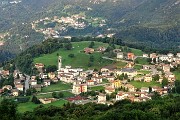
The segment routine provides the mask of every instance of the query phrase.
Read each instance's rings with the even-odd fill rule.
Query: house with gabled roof
[[[147,87],[143,87],[139,90],[142,92],[145,92],[149,93],[149,88]]]
[[[4,89],[11,90],[12,90],[12,86],[10,85],[6,85],[2,87],[3,91]]]
[[[130,84],[127,84],[123,86],[127,89],[128,89],[129,92],[135,92],[135,90],[136,90],[134,86]]]
[[[98,98],[98,103],[103,104],[107,103],[106,102],[106,94],[99,93]]]
[[[111,94],[111,93],[115,92],[115,88],[114,88],[111,86],[107,86],[105,87],[105,91],[107,94]]]
[[[93,80],[87,80],[87,85],[90,86],[94,86],[95,85],[95,81]]]
[[[17,89],[12,89],[11,92],[13,96],[19,96],[19,90]]]
[[[24,85],[20,84],[15,86],[19,91],[23,91],[24,89]]]
[[[102,83],[102,77],[91,77],[91,81],[92,80],[96,83],[98,83],[96,84]]]

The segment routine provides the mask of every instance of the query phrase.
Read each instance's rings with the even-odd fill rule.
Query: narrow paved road
[[[66,91],[71,92],[73,90],[71,89],[66,89],[68,90],[64,90],[54,91],[41,93],[37,93],[37,95],[41,95],[48,94],[55,92],[62,92]]]
[[[112,60],[117,60],[112,58],[107,57],[102,57],[103,59]]]
[[[94,85],[92,86],[88,86],[89,88],[99,86],[104,86],[109,84],[111,83],[103,83],[101,84]]]
[[[29,90],[29,84],[30,76],[26,75],[24,76],[26,76],[25,85],[25,93],[28,88]]]

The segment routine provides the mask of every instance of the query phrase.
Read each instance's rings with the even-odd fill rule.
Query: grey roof
[[[127,72],[131,73],[137,71],[133,68],[122,68],[121,71],[123,72]]]

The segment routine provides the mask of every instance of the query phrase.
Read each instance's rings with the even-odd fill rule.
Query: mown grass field
[[[160,86],[161,88],[161,84],[154,81],[148,83],[148,82],[132,81],[129,83],[131,84],[137,88],[146,87],[152,86],[150,87],[156,86]]]
[[[46,106],[44,107],[48,107],[52,105],[53,106],[62,107],[63,105],[64,104],[68,102],[65,100],[59,100],[54,102],[53,102],[49,104],[35,104],[32,102],[22,103],[18,104],[17,110],[19,111],[17,112],[23,113],[27,111],[33,111],[33,109],[41,105]]]
[[[57,65],[58,59],[58,55],[62,56],[62,64],[63,66],[68,65],[70,65],[75,68],[79,67],[82,68],[86,69],[91,68],[97,68],[97,69],[101,68],[101,67],[112,63],[113,61],[102,59],[100,58],[104,55],[102,53],[98,52],[96,52],[92,54],[86,54],[83,52],[84,48],[88,47],[90,43],[89,41],[83,41],[81,42],[74,42],[72,43],[73,47],[73,49],[71,50],[60,49],[57,51],[51,54],[45,54],[39,57],[34,59],[34,63],[42,63],[46,65],[46,66],[51,65]],[[99,42],[95,42],[95,46],[94,47],[95,49],[101,46],[107,47],[109,45],[104,43]],[[90,67],[88,67],[89,59],[91,55],[94,56],[94,61],[92,66]],[[70,54],[74,54],[76,56],[73,58],[68,57],[69,53]]]
[[[104,86],[97,86],[89,88],[91,90],[95,91],[104,90],[105,89]]]
[[[142,65],[136,65],[135,64],[134,69],[139,70],[140,70],[142,69]]]
[[[174,75],[176,76],[176,80],[179,80],[180,82],[180,72],[176,71],[172,73],[176,74]]]
[[[149,65],[149,62],[147,62],[147,58],[138,58],[134,61],[137,63],[143,65]]]
[[[125,67],[127,63],[119,61],[118,60],[115,64],[115,65],[117,68],[121,68]]]
[[[55,84],[51,84],[51,85],[47,87],[43,87],[41,92],[48,92],[57,91],[64,90],[71,89],[71,85],[66,83],[60,82],[59,82]]]
[[[142,56],[143,55],[143,51],[138,49],[130,48],[131,49],[131,53],[132,52],[137,56]]]

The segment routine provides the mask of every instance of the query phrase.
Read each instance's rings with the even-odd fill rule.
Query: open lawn
[[[131,48],[130,48],[132,53],[133,53],[137,56],[142,56],[143,54],[142,50]]]
[[[174,75],[176,76],[176,80],[179,80],[180,82],[180,72],[176,71],[172,73],[176,74]]]
[[[45,94],[37,94],[36,97],[39,98],[52,98],[52,93],[49,93]]]
[[[34,111],[32,110],[40,105],[42,105],[48,107],[52,105],[53,106],[57,106],[59,107],[63,106],[64,103],[68,103],[67,102],[66,100],[59,100],[52,103],[48,104],[35,104],[32,102],[22,103],[18,104],[18,109],[17,107],[18,112],[22,113],[28,111]]]
[[[75,96],[74,95],[73,93],[66,91],[61,92],[64,94],[64,98],[71,97]]]
[[[137,88],[146,87],[152,86],[150,87],[156,86],[160,86],[161,88],[161,84],[158,83],[153,81],[148,83],[146,82],[135,81],[131,81],[130,84],[131,84]]]
[[[2,98],[4,97],[0,96],[0,102],[4,99]]]
[[[92,87],[89,89],[95,91],[104,90],[104,86],[94,86],[96,87]]]
[[[64,90],[71,89],[71,85],[67,83],[59,82],[55,84],[51,84],[51,85],[47,87],[43,87],[42,90],[42,92],[48,92],[57,91]]]
[[[17,108],[18,112],[22,113],[28,111],[34,111],[32,110],[38,106],[38,104],[34,104],[33,102],[27,102],[25,103],[19,103]]]
[[[112,61],[108,60],[101,59],[102,55],[103,57],[102,53],[98,52],[96,52],[90,55],[91,54],[86,54],[83,52],[84,48],[89,46],[90,42],[88,41],[83,41],[81,42],[72,42],[73,48],[72,50],[59,49],[59,50],[51,54],[45,54],[39,57],[34,59],[34,63],[42,63],[46,65],[46,66],[51,65],[57,65],[58,59],[58,55],[62,56],[62,64],[63,66],[68,65],[70,65],[75,68],[80,67],[85,69],[92,68],[96,68],[98,69],[102,67],[112,63]],[[95,49],[101,46],[107,47],[108,45],[109,44],[99,42],[95,42],[95,46],[94,47]],[[91,55],[94,56],[94,61],[92,66],[90,67],[88,67],[89,59]],[[70,54],[74,54],[76,56],[73,58],[68,57],[69,53]]]
[[[139,70],[143,69],[142,68],[142,66],[140,65],[136,65],[135,64],[134,69]]]
[[[149,65],[149,62],[147,62],[147,58],[140,58],[138,57],[135,61],[135,63],[143,65]]]
[[[102,79],[102,83],[108,83],[110,82],[106,79]]]
[[[117,68],[123,68],[127,65],[126,64],[125,62],[117,61],[115,64]]]

